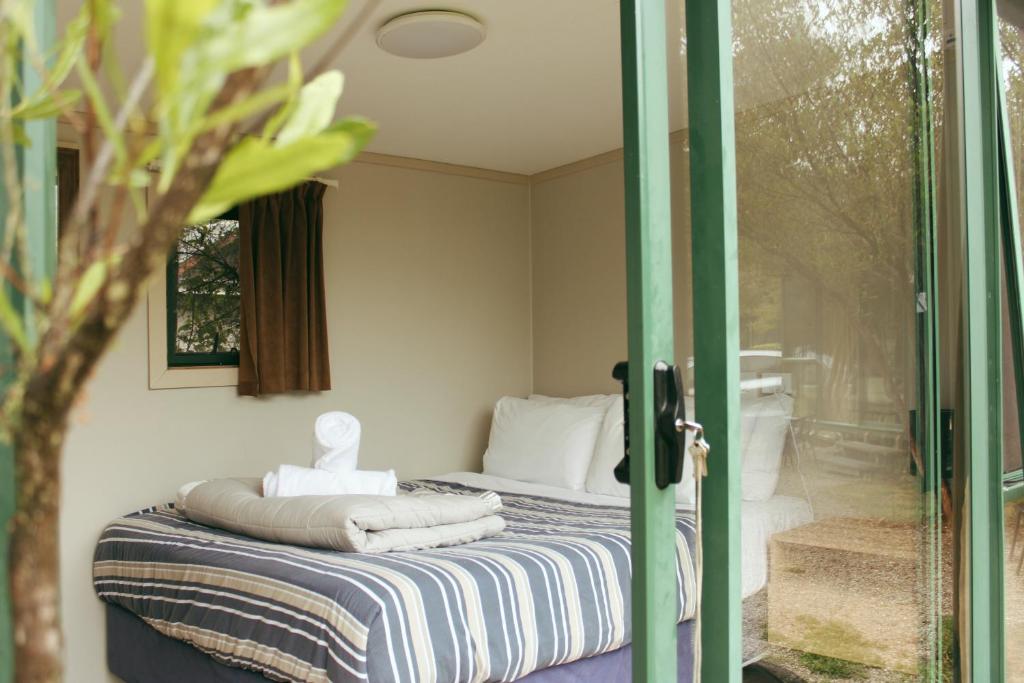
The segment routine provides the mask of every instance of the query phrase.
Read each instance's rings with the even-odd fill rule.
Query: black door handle
[[[671,365],[659,360],[654,367],[655,472],[656,485],[660,488],[665,488],[671,483],[679,483],[682,479],[685,443],[685,417],[684,389],[681,370],[677,365]],[[621,483],[630,483],[630,442],[628,364],[621,361],[614,367],[612,377],[623,384],[624,408],[624,457],[614,469],[615,479]]]

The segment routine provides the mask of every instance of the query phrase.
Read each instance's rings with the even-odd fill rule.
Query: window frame
[[[148,286],[147,293],[147,322],[148,385],[150,390],[231,387],[238,386],[238,367],[225,365],[189,366],[172,366],[168,365],[167,324],[167,268],[161,268],[156,271]]]
[[[177,245],[168,257],[165,274],[166,320],[166,362],[168,368],[239,367],[239,351],[204,352],[181,352],[176,350],[178,279],[178,253]],[[238,220],[238,207],[233,207],[212,220]]]

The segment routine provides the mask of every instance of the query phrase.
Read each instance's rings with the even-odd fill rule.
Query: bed
[[[98,596],[107,602],[108,660],[111,671],[125,681],[169,681],[482,681],[523,680],[539,683],[624,680],[630,668],[628,500],[472,473],[456,473],[403,485],[459,494],[481,489],[501,492],[507,528],[501,535],[465,546],[376,556],[347,554],[266,543],[188,522],[168,504],[114,520],[103,533],[95,554],[94,581]],[[767,575],[767,543],[771,534],[810,521],[804,501],[778,496],[767,501],[743,503],[744,596],[762,589]],[[677,597],[679,628],[679,681],[691,681],[694,595],[693,514],[681,506],[677,515]]]

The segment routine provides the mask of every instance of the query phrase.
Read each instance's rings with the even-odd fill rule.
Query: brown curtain
[[[58,148],[57,153],[58,231],[58,239],[63,238],[69,216],[77,197],[79,186],[79,153],[77,149],[69,148]]]
[[[251,396],[298,391],[320,391],[330,389],[330,380],[322,251],[323,216],[322,201],[325,185],[309,182],[285,192],[256,199],[239,207],[240,246],[239,273],[241,296],[241,334],[238,394]]]

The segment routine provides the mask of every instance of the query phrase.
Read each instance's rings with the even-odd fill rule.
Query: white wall
[[[531,199],[534,329],[534,390],[541,393],[564,396],[621,392],[621,386],[610,377],[614,364],[627,358],[624,165],[620,154],[606,159],[582,162],[551,178],[535,177]],[[692,345],[688,158],[679,139],[671,143],[673,265],[676,359],[686,358]]]
[[[67,680],[71,683],[107,681],[102,605],[91,588],[91,558],[98,535],[109,521],[131,511],[172,499],[176,488],[186,481],[223,476],[258,476],[281,462],[305,464],[309,459],[311,421],[321,412],[337,408],[357,415],[363,423],[362,468],[395,468],[403,479],[479,467],[493,402],[503,394],[524,395],[531,390],[531,338],[529,188],[525,185],[402,168],[356,163],[337,172],[341,187],[325,194],[325,264],[333,390],[319,395],[291,395],[264,399],[238,398],[232,388],[148,390],[146,305],[140,306],[100,366],[75,414],[66,449],[61,539],[63,607],[67,649]]]

